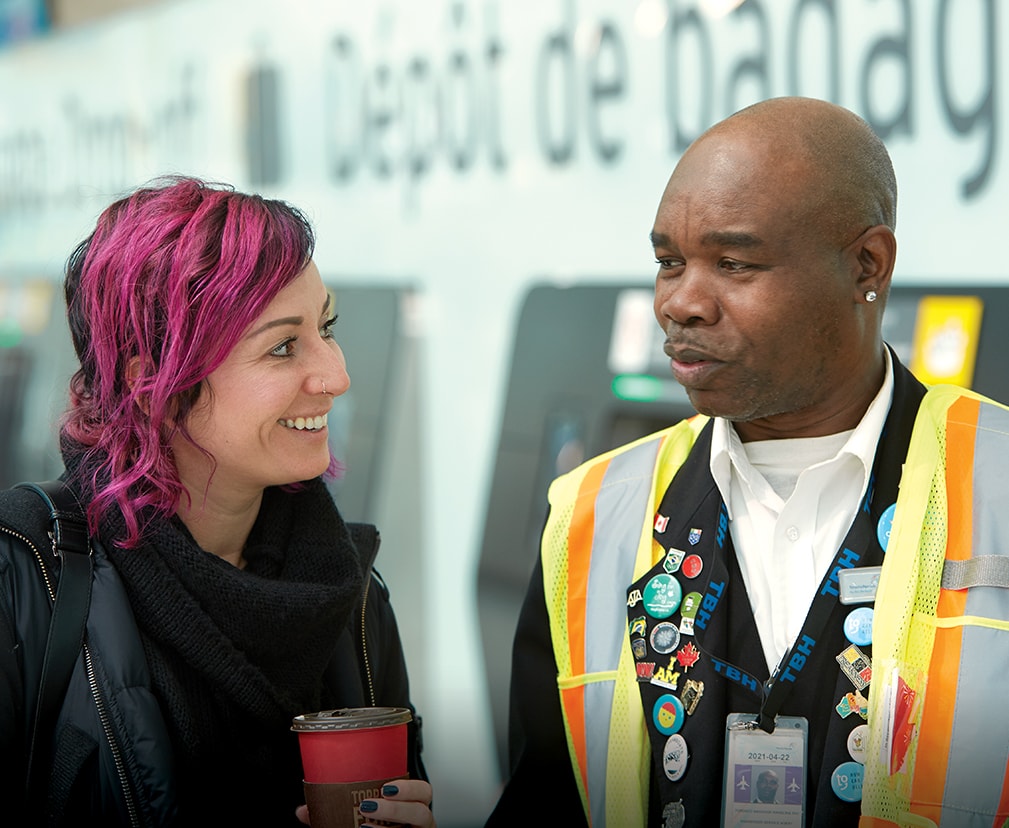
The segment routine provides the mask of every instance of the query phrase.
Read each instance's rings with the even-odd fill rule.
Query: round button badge
[[[650,635],[650,642],[652,647],[656,653],[663,655],[671,653],[679,645],[680,639],[680,632],[676,626],[669,622],[661,622],[654,627]]]
[[[690,592],[685,595],[682,600],[682,604],[680,609],[682,618],[695,618],[700,608],[702,601],[702,595],[698,592]]]
[[[854,761],[863,764],[868,743],[869,734],[868,725],[863,723],[855,727],[849,734],[847,741],[847,746],[849,753]]]
[[[679,781],[685,773],[689,756],[687,746],[683,736],[678,733],[670,735],[663,749],[663,769],[668,779],[673,782]]]
[[[703,562],[701,557],[695,554],[691,554],[684,559],[681,565],[681,571],[685,577],[692,579],[697,577],[703,569]]]
[[[673,614],[679,606],[682,598],[682,589],[678,581],[672,576],[668,574],[658,574],[649,580],[643,592],[643,600],[645,608],[649,615],[656,618],[665,618]]]
[[[862,791],[864,768],[861,763],[850,761],[841,764],[835,769],[831,777],[831,785],[834,792],[839,798],[847,802],[856,802],[862,800]]]
[[[670,735],[678,732],[682,727],[685,717],[685,711],[682,703],[679,698],[671,694],[663,694],[656,702],[653,709],[653,721],[659,732],[665,735]]]
[[[880,545],[884,552],[886,551],[888,546],[896,504],[894,503],[885,510],[881,516],[877,526],[877,537]]]
[[[862,606],[851,611],[845,619],[843,628],[846,638],[852,643],[859,646],[867,646],[872,640],[873,608]]]

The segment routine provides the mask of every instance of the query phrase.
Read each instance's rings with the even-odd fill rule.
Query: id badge
[[[726,732],[725,766],[723,775],[722,828],[736,828],[740,826],[772,826],[776,828],[804,828],[808,722],[804,717],[777,716],[773,733],[766,733],[757,726],[757,715],[733,713],[727,717]]]

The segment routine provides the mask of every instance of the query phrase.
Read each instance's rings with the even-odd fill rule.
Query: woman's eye
[[[323,338],[333,338],[333,334],[332,330],[336,323],[339,316],[335,315],[333,317],[325,321],[320,328],[320,332]]]
[[[270,352],[271,356],[286,357],[291,356],[292,347],[297,339],[293,337],[283,341]]]

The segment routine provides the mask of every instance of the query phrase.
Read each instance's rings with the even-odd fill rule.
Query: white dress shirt
[[[858,426],[853,430],[823,437],[742,442],[730,422],[719,417],[714,420],[710,464],[711,472],[727,507],[732,540],[750,601],[768,669],[771,673],[798,636],[814,596],[852,522],[867,489],[878,441],[892,400],[893,372],[889,351],[884,348],[886,363],[885,381]]]

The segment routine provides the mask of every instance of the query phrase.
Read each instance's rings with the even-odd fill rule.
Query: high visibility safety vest
[[[860,828],[888,826],[939,826],[945,828],[1001,828],[1009,818],[1009,704],[1003,694],[1009,674],[1009,473],[1009,409],[953,386],[936,386],[925,395],[913,431],[876,599],[873,639],[873,679],[869,702],[870,737],[866,755]]]
[[[652,515],[676,470],[680,467],[708,418],[699,416],[597,457],[554,481],[549,490],[550,513],[543,535],[542,550],[545,594],[557,667],[562,712],[577,783],[588,822],[593,826],[644,826],[647,818],[650,752],[633,660],[626,633],[626,587],[653,567]]]
[[[1002,467],[1009,455],[1009,409],[959,387],[937,386],[928,391],[918,412],[902,476],[892,528],[876,596],[869,726],[860,828],[891,826],[938,826],[942,828],[1001,828],[1009,816],[1009,705],[1001,694],[1009,666],[1009,475]],[[709,418],[698,416],[592,459],[552,483],[548,495],[550,511],[541,546],[545,593],[558,675],[558,687],[571,760],[588,823],[592,826],[646,826],[651,757],[634,663],[626,630],[626,588],[656,563],[652,524],[660,500]]]

